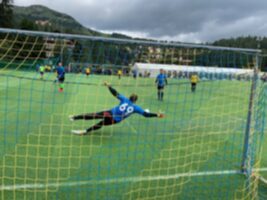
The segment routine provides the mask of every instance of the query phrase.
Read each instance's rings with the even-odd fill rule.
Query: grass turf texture
[[[0,107],[1,117],[0,124],[0,150],[2,158],[0,162],[1,185],[15,185],[17,189],[1,190],[0,194],[3,199],[126,199],[178,199],[231,199],[245,194],[243,187],[245,183],[245,176],[236,174],[221,175],[183,176],[176,178],[176,174],[195,173],[209,171],[234,170],[240,170],[250,87],[250,83],[243,81],[209,81],[200,83],[195,94],[191,93],[189,83],[185,80],[170,80],[165,92],[164,102],[157,102],[154,80],[141,78],[135,80],[130,77],[124,77],[120,80],[114,76],[91,76],[87,79],[85,75],[67,74],[65,88],[63,93],[59,93],[57,85],[53,83],[55,75],[47,72],[43,81],[39,79],[39,73],[17,71],[11,75],[24,77],[23,79],[2,75],[11,71],[4,71],[0,77],[1,92]],[[149,108],[151,112],[161,110],[167,114],[165,119],[146,119],[141,116],[135,115],[117,125],[110,127],[106,127],[85,137],[81,137],[69,134],[71,129],[80,129],[89,127],[94,121],[81,121],[69,122],[68,115],[99,111],[110,108],[119,103],[102,84],[104,80],[110,81],[119,92],[127,96],[134,92],[139,95],[138,104],[144,108]],[[266,185],[260,185],[260,197],[266,197]],[[263,156],[261,167],[267,167],[267,157]],[[264,150],[262,154],[265,155],[267,142],[265,137]],[[267,174],[263,172],[265,179]]]

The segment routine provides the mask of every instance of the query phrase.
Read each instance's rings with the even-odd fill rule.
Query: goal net
[[[182,199],[258,199],[261,190],[259,174],[267,168],[261,165],[262,160],[266,110],[266,85],[259,76],[260,50],[208,46],[193,44],[171,43],[152,41],[130,40],[5,29],[0,29],[0,142],[0,191],[1,199]],[[133,93],[138,95],[137,105],[148,113],[164,113],[164,118],[148,118],[135,113],[120,123],[102,127],[84,136],[74,135],[71,130],[84,130],[98,123],[102,119],[70,121],[69,116],[110,110],[120,103],[103,84],[106,80],[120,94],[127,98]],[[158,100],[158,87],[155,82],[161,68],[167,79],[162,102]],[[60,62],[65,70],[64,82],[60,76]]]

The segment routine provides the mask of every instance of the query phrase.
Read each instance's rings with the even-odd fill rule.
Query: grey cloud
[[[266,17],[267,1],[265,0],[174,0],[103,0],[99,1],[95,0],[81,0],[76,3],[74,2],[63,3],[67,1],[60,0],[56,0],[52,2],[47,0],[42,0],[41,3],[48,6],[53,9],[70,14],[87,27],[93,27],[100,30],[110,30],[134,32],[141,32],[146,33],[149,37],[158,38],[180,38],[192,40],[210,41],[222,37],[227,37],[251,34],[264,34],[267,30],[265,21]]]

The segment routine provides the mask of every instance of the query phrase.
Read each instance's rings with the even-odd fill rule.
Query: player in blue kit
[[[158,77],[157,75],[155,83],[157,84],[158,94],[158,99],[159,101],[163,101],[164,91],[164,86],[168,84],[167,80],[167,76],[164,73],[163,69],[160,69],[160,74],[158,74]]]
[[[92,131],[99,130],[102,126],[106,126],[116,124],[122,121],[130,116],[131,114],[136,113],[144,116],[145,117],[155,117],[162,118],[165,116],[161,113],[152,113],[144,111],[141,107],[135,104],[138,98],[137,94],[132,94],[129,98],[125,97],[119,93],[107,83],[105,81],[104,85],[108,87],[113,96],[114,96],[120,100],[120,104],[117,106],[109,110],[96,113],[92,113],[73,116],[69,116],[69,117],[71,121],[78,120],[87,120],[102,119],[100,122],[89,128],[85,130],[72,130],[72,133],[75,134],[80,135],[84,135],[88,134]]]
[[[65,75],[65,71],[64,67],[63,67],[61,62],[60,62],[57,67],[56,69],[57,75],[57,80],[59,83],[59,92],[63,92],[64,85]]]

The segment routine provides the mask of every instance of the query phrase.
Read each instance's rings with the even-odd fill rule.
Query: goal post
[[[89,199],[208,199],[257,199],[261,192],[259,188],[260,172],[267,167],[261,164],[263,152],[263,140],[266,129],[266,83],[260,77],[260,67],[261,50],[234,48],[195,44],[142,40],[119,39],[67,34],[8,29],[0,28],[0,120],[0,152],[2,158],[0,162],[0,195],[2,199]],[[144,118],[142,111],[123,120],[119,123],[103,127],[85,136],[72,135],[72,130],[84,130],[99,122],[98,120],[74,120],[69,116],[107,111],[120,103],[104,85],[105,80],[120,94],[127,98],[133,93],[138,95],[137,105],[148,113],[164,113],[164,118]],[[157,85],[156,79],[161,69],[167,78],[167,83],[164,87],[162,100],[158,100],[158,92],[163,89]],[[57,70],[62,63],[65,73],[65,79],[61,83]]]
[[[247,173],[251,173],[251,170],[248,170],[249,165],[248,156],[250,146],[249,142],[251,141],[250,136],[252,122],[253,108],[253,104],[255,103],[255,99],[257,87],[257,82],[259,78],[258,76],[259,62],[258,58],[259,59],[258,55],[256,55],[255,60],[255,64],[253,76],[251,86],[249,101],[246,128],[244,141],[243,154],[242,162],[241,169],[242,167],[242,172]]]

